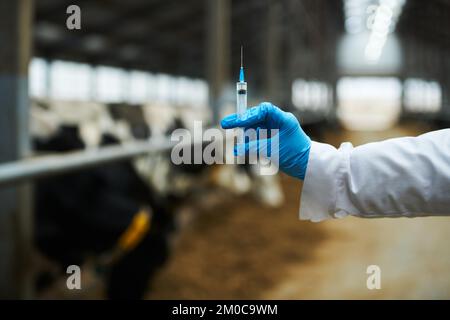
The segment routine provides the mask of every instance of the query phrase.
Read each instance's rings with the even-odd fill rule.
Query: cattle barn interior
[[[195,130],[217,129],[228,143],[220,124],[221,118],[236,111],[236,89],[242,57],[248,89],[248,106],[268,101],[295,115],[312,140],[337,146],[349,140],[354,146],[395,137],[411,136],[450,127],[450,0],[184,0],[1,0],[0,5],[0,275],[0,298],[41,299],[450,299],[449,253],[450,221],[444,217],[405,219],[363,219],[352,217],[316,223],[298,220],[302,182],[283,173],[262,176],[258,165],[197,162],[179,163],[173,160],[174,134],[183,130],[192,138],[182,154],[206,150],[209,141]],[[366,267],[375,264],[383,269],[383,290],[366,289]],[[82,272],[81,288],[69,275]],[[231,149],[223,148],[223,158],[227,158]]]

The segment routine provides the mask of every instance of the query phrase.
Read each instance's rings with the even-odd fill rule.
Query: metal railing
[[[41,177],[69,172],[100,165],[106,163],[131,159],[143,155],[152,154],[169,151],[176,143],[167,138],[153,138],[147,141],[131,142],[117,145],[79,151],[55,154],[28,158],[12,162],[9,162],[0,164],[0,186],[33,179]]]

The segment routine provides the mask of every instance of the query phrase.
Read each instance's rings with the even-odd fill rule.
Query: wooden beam
[[[29,153],[29,144],[28,123],[29,119],[28,106],[28,83],[27,78],[29,61],[31,52],[31,33],[33,0],[1,0],[0,5],[0,38],[2,42],[0,49],[0,108],[2,115],[0,119],[0,163],[20,159]],[[17,187],[0,188],[0,298],[25,298],[31,295],[31,283],[30,262],[32,243],[32,233],[31,200],[29,186],[24,185]]]
[[[231,4],[230,0],[204,0],[207,7],[207,21],[206,25],[207,35],[207,43],[206,47],[207,57],[207,68],[206,72],[209,85],[209,98],[213,113],[213,123],[219,123],[221,102],[230,79],[229,75],[230,69],[230,33],[231,25],[230,16]]]

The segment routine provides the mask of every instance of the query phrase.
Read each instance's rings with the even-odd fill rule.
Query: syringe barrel
[[[246,112],[247,108],[247,83],[245,82],[237,82],[236,88],[237,90],[237,113],[240,117]]]
[[[237,90],[237,108],[236,112],[239,118],[242,119],[242,118],[245,113],[247,109],[247,83],[245,82],[237,82],[236,88]],[[242,128],[238,128],[237,131],[237,144],[241,144],[245,142],[244,135],[244,129]]]

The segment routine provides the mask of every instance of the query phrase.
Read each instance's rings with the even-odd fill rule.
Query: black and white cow
[[[35,183],[36,242],[43,253],[63,266],[82,263],[89,254],[100,256],[115,250],[118,242],[132,226],[136,216],[145,209],[151,216],[150,227],[136,244],[107,266],[106,273],[108,298],[142,298],[152,276],[168,257],[170,239],[177,223],[175,215],[179,204],[188,199],[192,190],[210,179],[211,174],[210,167],[205,165],[191,166],[187,165],[175,166],[171,163],[169,153],[150,156],[141,156],[136,159],[102,166],[39,180]],[[107,145],[123,143],[168,135],[176,128],[188,128],[193,119],[204,116],[186,109],[175,109],[165,105],[137,105],[59,102],[35,102],[31,110],[31,127],[36,153],[54,153],[96,148]],[[215,184],[235,194],[253,192],[264,203],[275,206],[282,202],[282,194],[277,177],[259,177],[247,169],[242,170],[236,166],[221,166],[215,173]]]

